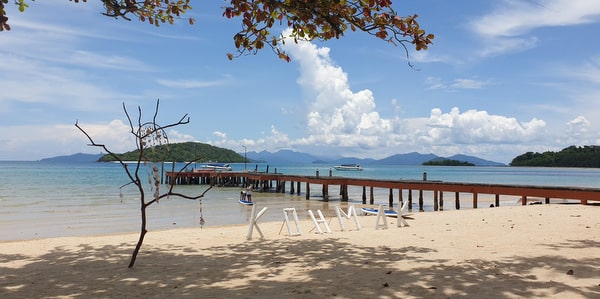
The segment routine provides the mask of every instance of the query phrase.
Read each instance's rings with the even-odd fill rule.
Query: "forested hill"
[[[532,166],[555,167],[575,167],[600,168],[600,146],[586,146],[580,147],[574,146],[570,146],[558,152],[550,152],[538,153],[528,152],[514,158],[510,164],[512,166]]]
[[[188,162],[200,159],[198,162],[225,162],[229,163],[236,162],[244,162],[244,157],[231,150],[213,146],[208,144],[193,142],[188,142],[184,143],[177,143],[150,148],[145,150],[145,160],[150,161]],[[138,159],[139,151],[135,150],[121,154],[116,154],[124,161],[135,161]],[[102,162],[114,161],[113,157],[107,154],[98,160]]]

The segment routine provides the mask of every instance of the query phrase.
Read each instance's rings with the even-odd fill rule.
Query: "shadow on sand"
[[[540,267],[563,271],[576,268],[573,278],[597,277],[600,264],[600,258],[593,254],[583,260],[568,259],[558,256],[541,256],[533,258],[514,257],[495,261],[477,260],[450,261],[429,258],[436,250],[432,248],[408,247],[393,249],[384,247],[374,248],[356,246],[333,238],[321,240],[298,240],[288,239],[253,241],[229,247],[214,247],[198,250],[190,246],[171,245],[162,251],[146,243],[134,269],[126,268],[132,248],[131,243],[99,247],[81,244],[76,251],[57,247],[37,260],[21,255],[0,255],[0,263],[17,260],[26,260],[27,264],[19,269],[0,267],[0,298],[240,298],[275,298],[279,297],[308,298],[336,297],[341,298],[396,298],[401,297],[426,298],[536,298],[541,291],[554,293],[571,292],[587,298],[600,298],[600,287],[596,284],[580,289],[562,282],[541,280],[530,273],[530,269]],[[550,245],[557,250],[567,247],[600,248],[600,241],[574,240],[569,243]],[[292,277],[286,280],[281,277]]]

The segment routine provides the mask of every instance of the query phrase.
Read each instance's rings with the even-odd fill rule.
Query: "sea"
[[[37,161],[26,162],[0,161],[0,241],[10,241],[71,236],[140,232],[140,194],[120,164],[107,162],[57,163]],[[449,182],[552,186],[600,187],[600,169],[580,168],[483,167],[394,165],[362,165],[363,171],[337,171],[327,164],[283,164],[277,165],[242,163],[231,164],[234,171],[244,171],[274,172],[295,175],[330,175],[374,179],[437,180]],[[199,200],[191,200],[178,197],[164,198],[148,208],[148,231],[181,228],[248,224],[252,207],[239,204],[238,199],[244,186],[234,187],[214,187]],[[283,208],[295,208],[300,218],[308,217],[308,210],[321,210],[328,217],[333,217],[338,206],[346,210],[348,205],[362,205],[362,187],[349,187],[349,202],[342,202],[334,186],[329,187],[329,201],[323,201],[321,186],[311,186],[310,199],[305,198],[304,184],[300,194],[265,192],[253,191],[253,200],[259,209],[267,206],[267,211],[259,221],[282,222],[284,218]],[[152,197],[151,165],[141,165],[140,178],[144,182],[146,197]],[[208,185],[177,185],[174,191],[188,195],[200,195]],[[388,190],[374,188],[375,204],[388,204]],[[433,195],[424,193],[425,212],[433,211]],[[160,171],[178,170],[183,164],[156,164]],[[518,197],[503,197],[500,205],[517,205]],[[461,209],[470,209],[470,194],[461,202]],[[163,192],[169,186],[162,184],[160,188]],[[453,209],[454,205],[446,204],[445,209]],[[202,165],[193,164],[188,167],[198,168]],[[133,170],[134,164],[128,167]]]

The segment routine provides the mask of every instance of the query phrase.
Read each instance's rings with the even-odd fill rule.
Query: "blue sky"
[[[394,7],[401,14],[419,14],[420,25],[437,36],[428,51],[409,53],[415,69],[408,67],[404,50],[360,32],[350,33],[340,40],[299,44],[287,43],[286,50],[292,57],[291,64],[280,60],[269,50],[229,61],[225,54],[234,51],[232,37],[239,28],[238,21],[222,18],[221,1],[192,1],[193,10],[189,13],[198,21],[192,27],[184,21],[156,28],[147,24],[102,17],[99,1],[78,4],[64,1],[34,1],[25,13],[19,13],[16,7],[7,6],[12,30],[0,34],[0,160],[32,160],[81,152],[98,153],[98,148],[87,147],[87,139],[73,126],[76,120],[100,143],[107,144],[115,153],[134,149],[121,103],[135,116],[140,105],[147,121],[151,119],[156,100],[161,99],[158,123],[167,124],[188,113],[192,123],[168,131],[171,142],[198,141],[242,152],[244,144],[249,151],[275,151],[287,149],[314,154],[378,158],[415,151],[443,156],[465,154],[505,163],[527,151],[555,151],[571,145],[600,144],[600,41],[596,38],[600,30],[600,0],[394,1]]]

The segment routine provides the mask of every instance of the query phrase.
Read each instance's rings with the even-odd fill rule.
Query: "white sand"
[[[408,227],[396,227],[396,219],[387,218],[389,229],[374,230],[376,216],[359,216],[362,229],[357,231],[350,220],[344,221],[347,231],[341,231],[336,218],[331,219],[332,234],[319,235],[309,229],[314,225],[309,221],[300,221],[304,235],[289,237],[281,222],[260,223],[266,239],[260,240],[256,231],[251,241],[246,240],[248,225],[148,232],[134,269],[127,269],[130,255],[137,240],[137,234],[59,238],[0,243],[0,298],[283,298],[445,298],[600,298],[600,207],[552,204],[438,212],[414,213]]]

